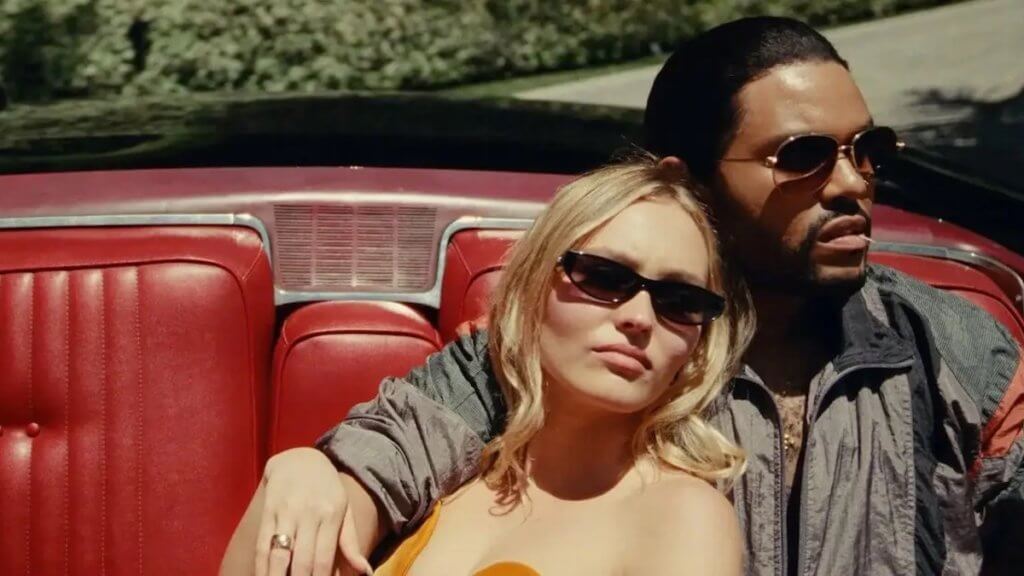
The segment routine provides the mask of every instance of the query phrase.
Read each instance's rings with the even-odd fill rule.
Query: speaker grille
[[[275,228],[274,257],[278,285],[287,290],[336,292],[357,291],[389,292],[407,292],[428,290],[433,283],[437,226],[437,213],[435,208],[408,206],[288,204],[275,206]]]

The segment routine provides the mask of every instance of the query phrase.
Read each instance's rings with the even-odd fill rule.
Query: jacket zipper
[[[819,388],[814,398],[813,411],[807,411],[808,417],[804,437],[804,464],[801,474],[799,524],[802,530],[806,525],[806,502],[808,487],[805,476],[811,464],[810,460],[812,456],[811,445],[813,441],[812,426],[817,421],[821,404],[828,392],[832,389],[843,379],[854,373],[869,370],[893,370],[910,367],[913,363],[913,357],[904,361],[896,363],[884,363],[864,364],[850,367],[839,372],[827,383]],[[805,560],[805,551],[802,546],[798,546],[797,553],[797,576],[807,576],[807,568]]]
[[[777,576],[786,576],[788,561],[788,538],[785,514],[785,462],[781,418],[781,414],[770,390],[763,382],[747,377],[741,378],[758,388],[765,394],[772,409],[773,421],[777,438],[775,445],[775,456],[774,461],[778,463],[778,471],[775,479],[776,483],[776,513],[777,523],[776,527],[781,535],[781,546],[778,552],[780,560],[776,567],[775,572]]]

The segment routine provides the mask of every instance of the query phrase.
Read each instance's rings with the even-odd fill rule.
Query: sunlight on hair
[[[578,246],[606,222],[637,201],[650,198],[675,199],[696,222],[709,249],[708,289],[727,295],[726,313],[705,328],[699,344],[676,380],[658,401],[648,408],[633,441],[635,458],[651,457],[663,466],[681,470],[703,479],[730,485],[745,469],[744,452],[706,422],[706,413],[739,367],[741,357],[753,333],[754,319],[748,292],[740,280],[725,270],[712,226],[691,185],[676,172],[657,167],[657,160],[649,156],[595,170],[562,187],[544,212],[511,251],[490,310],[489,346],[492,365],[508,405],[505,431],[489,443],[483,453],[482,476],[509,504],[520,500],[527,485],[526,456],[529,442],[544,425],[543,378],[539,349],[539,335],[547,298],[555,279],[557,258],[565,251]]]

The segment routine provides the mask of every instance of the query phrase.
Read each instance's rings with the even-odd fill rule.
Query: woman
[[[741,536],[731,505],[710,483],[728,486],[744,469],[743,453],[705,422],[703,414],[729,379],[750,336],[749,308],[721,298],[725,282],[712,227],[689,191],[651,161],[602,168],[563,187],[512,252],[490,312],[489,354],[508,406],[505,431],[485,448],[480,476],[440,504],[416,532],[407,538],[376,573],[386,575],[740,574],[742,567]],[[266,491],[311,495],[305,503],[323,502],[324,513],[290,509],[282,499],[265,505],[261,488],[242,521],[225,557],[222,573],[251,573],[277,573],[282,573],[292,560],[292,573],[327,573],[347,497],[353,499],[341,545],[348,562],[368,571],[355,548],[372,549],[378,532],[370,503],[355,482],[339,478],[325,457],[300,450],[277,456],[267,468],[290,469],[289,480],[268,473]],[[350,529],[362,537],[356,547]]]

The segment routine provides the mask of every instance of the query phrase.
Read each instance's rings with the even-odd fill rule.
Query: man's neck
[[[789,292],[752,287],[752,296],[758,319],[756,334],[744,357],[745,362],[764,379],[765,384],[772,390],[791,393],[806,391],[810,381],[836,353],[836,335],[838,316],[835,303],[827,299],[808,297],[804,294],[796,296]]]

